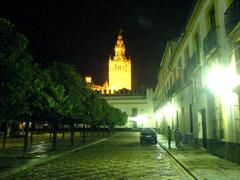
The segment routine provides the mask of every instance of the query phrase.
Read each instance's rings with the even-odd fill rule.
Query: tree
[[[67,117],[71,132],[71,145],[73,145],[74,133],[74,124],[77,123],[81,122],[81,120],[83,116],[83,102],[85,97],[84,96],[84,91],[86,91],[86,86],[74,67],[63,63],[55,63],[52,67],[52,75],[54,79],[56,82],[64,87],[66,91],[66,95],[68,95],[71,106],[67,110],[65,113],[65,117]]]
[[[32,61],[32,57],[30,55],[27,51],[27,47],[28,43],[27,39],[21,34],[14,31],[14,26],[8,21],[4,19],[0,18],[0,57],[1,79],[1,96],[0,103],[1,109],[0,114],[1,120],[5,127],[3,141],[3,149],[5,148],[5,144],[7,132],[7,126],[10,121],[17,121],[22,118],[29,117],[30,114],[29,107],[26,103],[29,97],[28,94],[31,91],[34,73],[34,65]],[[25,131],[28,130],[28,118],[25,127]],[[25,142],[26,140],[26,132],[25,134]],[[26,147],[26,145],[23,146]]]
[[[65,117],[69,114],[69,110],[72,108],[71,105],[69,97],[66,93],[66,90],[64,86],[58,83],[55,77],[55,73],[57,73],[53,70],[43,70],[42,75],[42,80],[44,81],[43,94],[45,100],[45,104],[42,109],[44,116],[48,121],[49,122],[47,123],[52,125],[53,140],[53,149],[56,149],[56,141],[57,127],[59,122],[61,118]]]
[[[119,109],[109,106],[107,109],[106,118],[105,116],[106,122],[106,123],[108,126],[109,130],[112,130],[116,125],[121,126],[125,125],[127,121],[127,114],[125,112],[121,112],[120,109]]]

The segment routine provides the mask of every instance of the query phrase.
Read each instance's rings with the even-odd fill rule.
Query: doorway
[[[204,148],[207,148],[207,136],[206,121],[206,110],[205,109],[201,109],[200,112],[201,118],[201,122],[202,130],[201,128],[202,132],[202,143]]]
[[[137,122],[135,121],[133,121],[133,129],[137,129]]]

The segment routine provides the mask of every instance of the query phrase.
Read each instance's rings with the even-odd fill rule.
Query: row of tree
[[[1,78],[1,86],[0,91],[1,95],[0,104],[0,122],[4,125],[3,150],[5,146],[8,125],[13,122],[17,123],[24,120],[25,124],[24,129],[24,153],[28,145],[28,139],[29,125],[31,121],[33,128],[35,123],[46,122],[51,126],[53,138],[53,148],[56,148],[56,134],[58,130],[59,124],[68,125],[71,131],[71,145],[73,145],[74,129],[74,125],[81,124],[85,127],[87,125],[93,127],[107,127],[112,128],[118,125],[124,125],[127,120],[127,115],[118,109],[112,107],[103,99],[96,94],[89,88],[73,66],[62,63],[55,63],[50,67],[46,69],[41,68],[34,62],[32,57],[27,50],[28,42],[25,36],[15,31],[14,25],[5,19],[0,19],[0,56]]]

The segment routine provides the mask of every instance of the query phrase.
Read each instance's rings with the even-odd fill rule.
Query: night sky
[[[114,48],[119,30],[123,29],[123,37],[126,47],[126,54],[132,58],[132,71],[133,87],[136,89],[144,87],[155,87],[156,83],[159,64],[167,41],[177,37],[182,33],[191,7],[194,0],[138,0],[118,1],[110,0],[64,1],[56,0],[40,1],[34,0],[30,1],[18,0],[7,0],[4,4],[1,1],[0,10],[0,16],[9,20],[16,26],[16,30],[26,35],[29,41],[29,52],[34,56],[34,61],[39,63],[43,67],[48,67],[53,61],[64,62],[74,65],[82,76],[88,75],[92,76],[96,84],[101,84],[108,79],[108,59],[110,54],[114,55]]]

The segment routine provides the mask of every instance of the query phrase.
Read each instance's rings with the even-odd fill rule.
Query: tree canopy
[[[54,133],[60,123],[74,126],[74,124],[84,124],[92,126],[108,126],[112,128],[118,125],[124,125],[127,120],[127,115],[119,110],[112,107],[103,99],[89,88],[77,71],[75,67],[64,63],[55,63],[47,69],[40,68],[36,62],[35,64],[32,57],[28,50],[28,41],[25,36],[15,31],[14,25],[5,19],[0,18],[0,57],[1,79],[1,86],[0,91],[1,95],[0,104],[0,122],[5,124],[6,129],[8,123],[15,122],[25,121],[26,123],[25,131],[28,132],[29,122],[36,122],[47,121],[48,124],[52,124]]]

